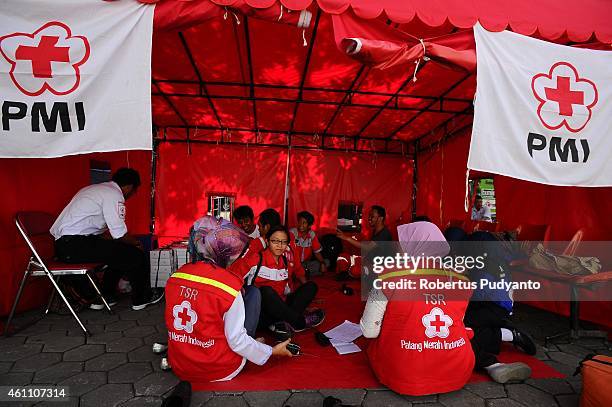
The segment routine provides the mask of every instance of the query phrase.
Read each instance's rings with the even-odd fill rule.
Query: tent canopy
[[[450,69],[435,61],[423,59],[423,55],[440,54],[443,61],[450,53],[474,53],[470,27],[477,21],[490,30],[512,29],[517,32],[567,44],[592,41],[611,42],[612,29],[604,17],[610,15],[611,6],[600,0],[587,0],[589,5],[574,11],[556,1],[519,1],[507,6],[485,1],[448,1],[443,9],[426,1],[288,0],[279,1],[267,0],[202,0],[184,1],[160,0],[156,10],[153,55],[153,117],[158,139],[169,141],[224,144],[286,146],[399,154],[406,154],[414,150],[418,139],[422,150],[451,134],[470,127],[476,72],[468,69]],[[383,47],[356,58],[349,58],[342,39],[361,29]],[[295,28],[305,25],[300,10],[312,11],[308,29]],[[377,56],[381,52],[385,69],[375,69]],[[421,45],[420,38],[430,39]],[[405,36],[406,44],[399,43]]]

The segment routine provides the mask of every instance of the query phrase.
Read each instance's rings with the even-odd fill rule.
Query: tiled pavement
[[[160,358],[152,353],[151,344],[157,341],[165,341],[166,332],[163,320],[163,305],[158,305],[143,311],[133,311],[123,302],[117,306],[115,316],[103,312],[86,310],[80,314],[94,335],[85,339],[71,316],[51,314],[9,338],[0,338],[0,386],[18,386],[52,384],[70,386],[71,398],[66,402],[40,402],[36,406],[158,406],[178,381],[172,373],[162,372],[159,367]],[[302,407],[321,406],[324,397],[331,395],[341,399],[345,405],[430,407],[437,406],[537,407],[560,406],[577,406],[581,385],[580,376],[571,376],[579,361],[587,354],[593,352],[611,354],[601,341],[585,340],[572,344],[550,345],[547,349],[540,345],[537,357],[569,376],[565,379],[529,380],[525,383],[502,385],[490,382],[467,385],[463,390],[447,394],[419,397],[404,397],[385,389],[360,389],[340,390],[255,392],[233,393],[195,393],[191,406],[259,406],[266,407],[281,406]],[[564,318],[525,306],[519,306],[516,313],[516,322],[531,332],[542,345],[544,335],[561,331],[568,325]],[[25,325],[35,317],[33,312],[18,318],[15,323]],[[0,403],[7,406],[30,406],[36,403]]]

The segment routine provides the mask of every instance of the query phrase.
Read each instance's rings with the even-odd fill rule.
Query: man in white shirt
[[[60,260],[70,263],[99,262],[108,266],[104,274],[102,293],[110,304],[117,303],[114,297],[118,282],[122,276],[127,275],[132,289],[132,309],[140,310],[161,300],[164,295],[153,295],[150,288],[148,259],[139,240],[129,234],[125,222],[125,201],[136,192],[140,184],[139,173],[133,169],[121,168],[112,176],[112,181],[88,186],[79,190],[62,212],[50,229],[50,233],[54,236],[56,253]],[[90,304],[92,309],[100,310],[104,308],[103,303]]]
[[[474,205],[472,209],[471,220],[480,221],[492,222],[491,209],[487,206],[483,204],[481,195],[477,195],[475,199]]]

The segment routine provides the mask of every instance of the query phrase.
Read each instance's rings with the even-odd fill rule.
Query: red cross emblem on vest
[[[596,85],[590,80],[580,76],[578,70],[571,64],[567,62],[557,62],[551,66],[548,73],[540,73],[532,77],[532,92],[539,103],[537,109],[537,115],[544,126],[550,130],[556,130],[564,127],[568,130],[575,133],[581,131],[586,125],[592,116],[592,109],[598,101],[598,94]]]
[[[425,328],[425,335],[429,338],[437,337],[444,338],[448,337],[450,333],[450,326],[454,323],[451,317],[445,314],[443,310],[437,307],[433,307],[428,314],[423,315],[422,319],[422,323]]]
[[[193,310],[189,301],[185,300],[180,304],[178,304],[173,307],[173,315],[174,319],[173,324],[174,328],[179,331],[183,330],[188,333],[192,333],[195,325],[198,319],[197,313]]]
[[[14,33],[0,37],[0,52],[11,66],[9,74],[16,87],[23,93],[29,96],[38,96],[47,90],[56,95],[67,95],[78,88],[81,76],[80,67],[88,60],[90,53],[90,47],[87,38],[83,36],[73,36],[71,30],[66,24],[59,22],[50,22],[45,24],[32,33]]]

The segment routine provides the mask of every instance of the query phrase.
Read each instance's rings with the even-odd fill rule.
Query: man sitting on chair
[[[119,168],[112,177],[112,181],[88,186],[79,190],[62,212],[49,230],[55,239],[55,252],[61,261],[69,263],[80,263],[93,262],[106,264],[108,268],[104,274],[102,293],[110,306],[116,303],[114,297],[118,282],[122,276],[127,275],[132,288],[132,309],[140,310],[161,300],[163,295],[153,295],[150,288],[148,259],[139,240],[129,234],[125,222],[125,201],[135,193],[140,185],[140,178],[137,170],[126,168]],[[91,309],[100,310],[105,306],[99,301],[90,305]]]

